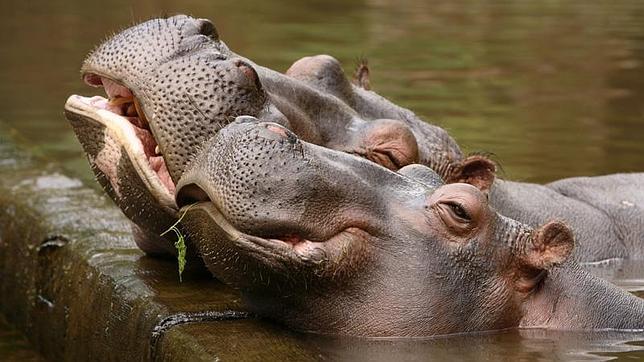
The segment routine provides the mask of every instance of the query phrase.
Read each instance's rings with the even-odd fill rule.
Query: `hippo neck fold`
[[[609,329],[640,330],[644,329],[644,301],[612,284],[591,275],[575,262],[571,261],[550,271],[548,276],[538,290],[532,294],[524,305],[524,316],[520,324],[521,328],[544,328],[577,330],[584,329]]]
[[[311,132],[293,130],[296,134],[301,135],[303,140],[318,144],[331,142],[339,144],[347,143],[347,139],[338,139],[339,136],[346,136],[346,132],[337,132],[341,129],[352,128],[364,121],[356,112],[343,102],[331,95],[322,92],[302,82],[293,82],[288,76],[264,67],[258,66],[257,70],[273,104],[290,119],[294,117],[300,122],[304,121],[304,124],[292,125],[291,126],[304,127],[317,130],[319,134],[311,134]],[[304,104],[312,107],[306,115],[299,109],[287,106],[293,104]],[[316,122],[316,118],[323,114],[325,122]],[[307,123],[315,123],[315,127]],[[302,115],[307,119],[301,119]],[[300,112],[299,117],[296,112]]]

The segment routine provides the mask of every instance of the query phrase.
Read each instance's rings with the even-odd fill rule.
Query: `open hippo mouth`
[[[152,133],[146,116],[137,98],[129,88],[110,78],[92,73],[88,73],[83,76],[85,83],[91,86],[104,88],[107,98],[100,96],[86,97],[75,95],[70,96],[65,105],[65,111],[80,116],[84,119],[93,121],[111,130],[119,143],[125,149],[135,168],[137,173],[148,188],[161,204],[172,208],[176,208],[173,196],[175,191],[175,185],[170,176],[164,159],[157,142]]]

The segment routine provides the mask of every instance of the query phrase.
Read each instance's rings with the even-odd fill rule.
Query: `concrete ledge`
[[[178,282],[175,261],[149,258],[137,249],[131,237],[129,222],[107,198],[60,173],[55,166],[31,159],[28,155],[15,149],[7,140],[0,139],[0,311],[8,321],[22,331],[45,357],[55,360],[214,360],[224,356],[235,360],[260,358],[301,359],[313,358],[313,352],[301,347],[291,335],[265,323],[249,318],[237,293],[214,279],[203,271],[187,270],[183,283]]]

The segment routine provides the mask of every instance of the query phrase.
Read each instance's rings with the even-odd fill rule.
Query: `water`
[[[7,324],[4,318],[0,314],[0,360],[5,361],[24,361],[22,362],[31,361],[36,362],[43,361],[42,357],[33,351],[32,348],[24,337],[17,331]]]
[[[214,20],[221,36],[232,49],[264,65],[283,71],[299,57],[326,52],[340,59],[349,72],[358,56],[368,57],[372,70],[372,85],[376,91],[449,130],[466,151],[492,151],[501,162],[507,179],[544,182],[564,177],[644,170],[644,101],[644,3],[637,1],[545,1],[541,2],[415,1],[357,1],[331,0],[304,2],[295,0],[267,1],[234,0],[212,1],[139,1],[134,5],[125,1],[2,1],[0,7],[0,121],[9,125],[22,139],[40,153],[62,161],[69,170],[87,179],[91,178],[76,141],[61,113],[64,101],[70,93],[93,93],[80,82],[78,70],[83,57],[105,36],[139,20],[167,13],[184,12]]]
[[[502,163],[504,177],[521,181],[546,182],[565,177],[644,170],[644,1],[510,1],[328,0],[306,1],[194,0],[136,1],[39,1],[0,2],[0,123],[16,140],[42,156],[59,161],[69,173],[96,187],[73,133],[62,115],[63,102],[70,93],[90,94],[94,92],[80,82],[78,70],[83,57],[105,36],[135,22],[166,13],[182,12],[213,19],[223,40],[236,52],[282,72],[295,60],[306,55],[328,53],[340,59],[349,73],[357,58],[368,57],[372,72],[372,89],[449,130],[465,151],[489,151]],[[644,290],[644,267],[609,264],[590,269],[637,294]],[[499,335],[489,339],[481,338],[481,353],[495,353],[493,346],[500,344],[519,355],[530,350],[520,337]],[[594,350],[586,344],[555,338],[557,348],[565,350]],[[634,337],[627,345],[636,349],[644,338]],[[643,357],[627,351],[618,358]],[[597,345],[611,345],[609,337]]]
[[[401,340],[385,341],[381,340],[345,339],[341,340],[316,336],[305,339],[305,343],[313,344],[326,360],[358,361],[463,361],[591,361],[624,360],[644,360],[644,333],[596,332],[588,333],[534,330],[509,330],[511,331],[434,338],[417,340]]]

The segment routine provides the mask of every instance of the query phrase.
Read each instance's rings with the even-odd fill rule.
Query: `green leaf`
[[[185,268],[186,262],[186,252],[187,248],[185,242],[185,238],[182,233],[178,226],[189,210],[194,204],[184,208],[182,214],[178,220],[165,231],[159,235],[163,236],[169,232],[173,231],[177,237],[177,241],[174,244],[175,249],[176,247],[177,253],[178,270],[179,276],[179,281],[182,282],[182,274]]]

